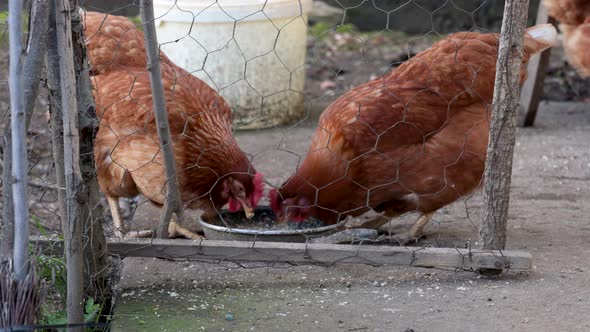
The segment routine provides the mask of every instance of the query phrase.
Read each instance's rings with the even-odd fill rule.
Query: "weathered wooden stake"
[[[506,0],[500,38],[496,71],[495,85],[490,126],[490,132],[485,169],[484,200],[483,220],[480,230],[481,248],[500,250],[505,247],[513,155],[515,140],[516,112],[518,107],[519,95],[519,83],[522,60],[525,26],[527,20],[528,0]]]
[[[65,188],[57,191],[58,201],[58,206],[62,230],[67,229],[66,217],[65,194],[65,189],[66,184],[65,179],[64,154],[63,119],[61,105],[60,75],[59,60],[59,54],[57,38],[56,21],[56,15],[55,11],[56,7],[55,0],[50,0],[49,21],[49,37],[47,55],[47,82],[49,93],[49,101],[50,121],[52,144],[52,153],[56,177],[56,184],[58,188]]]
[[[56,27],[60,69],[60,84],[62,95],[62,103],[64,131],[64,158],[66,190],[65,202],[66,212],[66,228],[63,229],[66,248],[65,252],[67,268],[67,313],[68,323],[83,323],[84,305],[83,296],[83,256],[82,225],[80,206],[82,179],[80,167],[80,149],[77,107],[76,82],[71,24],[71,8],[68,0],[56,0]],[[82,331],[82,328],[73,328],[77,330]]]
[[[148,62],[147,66],[150,73],[150,79],[157,131],[164,159],[167,180],[166,197],[157,232],[159,238],[167,238],[170,219],[174,212],[180,224],[183,214],[183,210],[182,201],[180,195],[178,178],[176,172],[176,166],[167,114],[160,66],[159,51],[154,21],[153,4],[152,0],[141,0],[140,5],[141,18],[144,29]]]

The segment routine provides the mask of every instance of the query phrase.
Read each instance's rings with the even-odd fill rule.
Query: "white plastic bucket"
[[[231,106],[234,113],[234,123],[238,129],[262,128],[291,123],[302,118],[304,111],[304,83],[307,25],[307,14],[311,10],[312,0],[155,0],[154,5],[158,38],[162,50],[177,64],[195,75],[220,92]]]

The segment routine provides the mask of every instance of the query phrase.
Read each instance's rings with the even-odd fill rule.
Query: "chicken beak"
[[[247,219],[251,219],[255,215],[253,207],[250,204],[247,200],[248,199],[240,199],[242,198],[238,199],[238,200],[244,210]]]
[[[252,207],[248,206],[249,207],[244,207],[245,214],[247,218],[247,219],[251,219],[255,215],[254,211]]]

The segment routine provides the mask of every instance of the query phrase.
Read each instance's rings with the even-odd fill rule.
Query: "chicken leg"
[[[415,241],[423,235],[423,230],[433,216],[435,212],[430,212],[428,213],[422,213],[418,219],[414,223],[414,224],[410,230],[411,231],[391,236],[391,240],[392,239],[400,243],[400,245],[405,245]],[[399,216],[399,213],[393,211],[389,211],[385,210],[383,214],[362,223],[353,227],[354,228],[366,228],[377,229],[388,222],[393,218]]]
[[[112,217],[114,226],[115,228],[114,232],[116,237],[121,239],[124,238],[127,232],[122,220],[121,216],[120,211],[119,199],[117,197],[106,195],[106,197]]]
[[[148,238],[153,237],[155,231],[151,230],[128,231],[124,225],[121,215],[119,201],[117,197],[107,195],[106,197],[111,213],[115,230],[115,236],[120,239],[126,238]],[[176,219],[176,215],[174,214],[169,224],[168,230],[170,238],[183,237],[195,240],[202,239],[201,236],[179,225]]]
[[[121,215],[119,199],[117,197],[106,195],[107,200],[111,213],[115,230],[114,230],[116,238],[122,239],[126,237],[133,238],[142,238],[151,237],[152,231],[143,231],[145,230],[137,231],[127,231],[127,230],[123,222],[123,219]]]
[[[414,242],[423,235],[423,229],[428,223],[431,219],[435,212],[430,212],[421,214],[419,218],[415,221],[412,227],[409,232],[406,232],[399,234],[391,236],[391,240],[392,239],[400,243],[400,245],[406,245],[410,243]]]
[[[379,215],[375,217],[362,222],[352,227],[353,228],[361,228],[378,229],[382,226],[390,221],[394,218],[400,215],[400,213],[393,210],[385,210]]]

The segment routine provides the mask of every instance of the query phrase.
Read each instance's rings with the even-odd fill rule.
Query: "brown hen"
[[[348,215],[358,216],[372,209],[390,218],[412,211],[419,211],[421,215],[410,232],[395,237],[404,244],[416,239],[435,211],[470,193],[481,184],[488,140],[489,112],[493,94],[499,35],[468,32],[453,34],[412,58],[384,76],[357,87],[338,98],[322,114],[307,155],[294,174],[277,190],[270,191],[271,204],[279,219],[301,221],[312,215],[329,224],[334,224]],[[556,40],[556,31],[550,24],[530,28],[526,36],[523,63],[527,62],[530,56],[554,45]],[[361,227],[379,227],[390,219],[379,217]],[[525,79],[524,65],[520,81]]]
[[[576,70],[579,75],[584,78],[590,77],[590,17],[588,17],[584,24],[576,25],[571,25],[561,24],[560,27],[563,33],[563,45],[566,57],[568,61]]]
[[[569,63],[574,67],[581,77],[590,77],[590,53],[587,51],[590,50],[590,1],[586,0],[544,0],[542,4],[546,6],[549,15],[553,17],[560,22],[559,28],[563,33],[563,45],[566,57]]]
[[[543,0],[543,4],[547,9],[548,14],[556,19],[561,23],[571,25],[581,25],[590,15],[590,1],[586,0]]]
[[[166,187],[165,170],[154,118],[149,75],[146,69],[146,56],[143,33],[130,21],[124,17],[88,12],[85,18],[85,28],[89,58],[93,75],[94,95],[100,124],[95,143],[95,155],[99,185],[107,198],[119,237],[125,233],[119,210],[118,197],[131,197],[142,194],[155,204],[161,206],[165,203]],[[232,211],[243,207],[249,218],[262,195],[262,179],[234,139],[232,131],[232,114],[229,106],[219,94],[203,82],[169,60],[164,54],[160,52],[162,78],[182,200],[188,208],[203,210],[205,216],[212,216],[229,201]],[[171,222],[171,234],[194,238],[199,236]]]

